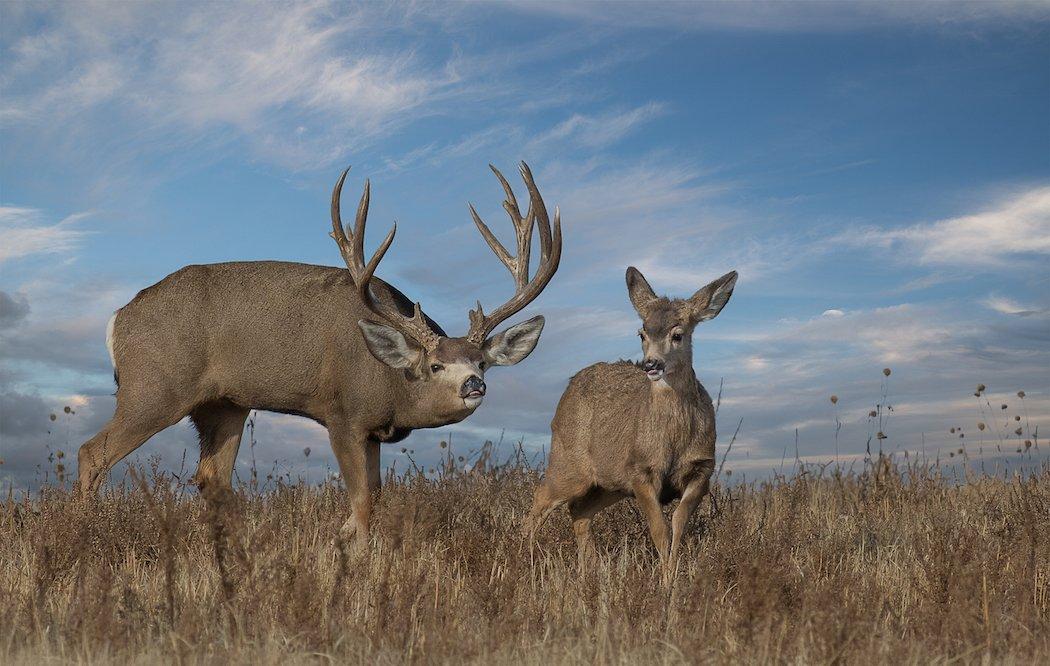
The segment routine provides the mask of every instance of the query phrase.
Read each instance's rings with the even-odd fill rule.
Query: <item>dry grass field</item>
[[[366,556],[345,552],[333,538],[344,517],[345,499],[338,487],[293,485],[206,500],[158,475],[85,501],[53,489],[28,502],[7,501],[0,514],[0,662],[10,664],[50,662],[193,663],[364,662],[665,663],[726,662],[861,663],[1050,663],[1050,468],[1025,478],[979,477],[962,484],[921,466],[899,467],[886,459],[857,474],[808,471],[758,484],[721,485],[695,518],[682,569],[672,587],[662,586],[642,521],[629,501],[602,514],[594,521],[603,556],[594,571],[579,572],[568,518],[558,513],[543,531],[534,561],[519,531],[538,474],[521,463],[457,470],[450,455],[445,468],[432,478],[416,475],[387,481],[378,509],[377,536]]]

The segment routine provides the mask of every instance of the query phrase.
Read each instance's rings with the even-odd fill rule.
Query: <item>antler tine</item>
[[[551,225],[545,204],[535,183],[530,168],[523,160],[518,167],[530,195],[530,210],[536,217],[536,225],[539,230],[541,249],[541,261],[546,261],[550,254],[552,244]],[[556,208],[556,218],[560,217]],[[560,219],[555,221],[560,224]]]
[[[396,221],[366,265],[364,261],[364,237],[370,198],[370,182],[366,180],[363,193],[358,206],[355,222],[355,228],[349,238],[341,220],[340,203],[342,186],[349,171],[349,166],[342,174],[333,190],[331,212],[333,229],[331,235],[335,240],[354,281],[358,294],[369,309],[429,350],[434,350],[439,338],[428,325],[421,311],[419,303],[415,304],[412,318],[405,317],[388,298],[377,299],[370,288],[370,282],[377,267],[391,245],[397,230]]]
[[[498,169],[490,162],[489,167],[499,180],[506,194],[506,200],[503,205],[511,217],[513,221],[517,222],[521,220],[520,210],[515,196],[509,183]]]
[[[364,243],[365,227],[370,201],[370,179],[366,178],[361,198],[360,199],[355,218],[354,229],[352,241],[355,255],[358,259],[359,263],[363,263],[364,253]]]
[[[530,203],[527,214],[523,217],[508,182],[494,166],[489,166],[500,181],[507,196],[504,206],[510,216],[516,232],[518,252],[517,257],[511,257],[506,249],[495,237],[477,214],[472,205],[470,209],[475,222],[486,241],[513,276],[516,288],[515,295],[490,315],[485,315],[479,302],[476,309],[469,311],[470,329],[467,338],[479,346],[497,325],[525,307],[540,294],[556,271],[560,261],[561,245],[560,212],[556,210],[553,237],[545,205],[539,193],[527,164],[522,162],[519,168],[530,194]],[[532,232],[534,226],[540,226],[541,260],[534,277],[529,280],[529,272]]]
[[[341,191],[346,178],[351,168],[348,166],[342,173],[333,189],[331,201],[331,219],[333,228],[330,236],[336,241],[345,261],[349,264],[351,257],[348,253],[349,247],[349,242],[345,234],[341,219],[340,209]]]
[[[502,244],[494,235],[478,214],[472,204],[468,204],[473,219],[480,232],[487,243],[500,260],[513,274],[514,272],[514,260],[506,249]]]

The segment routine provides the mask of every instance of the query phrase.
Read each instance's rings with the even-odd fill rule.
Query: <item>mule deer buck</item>
[[[201,487],[229,488],[245,421],[251,408],[305,416],[325,426],[350,497],[351,513],[343,528],[344,535],[356,534],[358,547],[368,540],[372,494],[380,488],[379,443],[400,441],[414,429],[439,427],[466,419],[481,404],[486,392],[485,374],[490,366],[515,365],[533,352],[545,322],[539,315],[492,336],[493,329],[537,298],[558,269],[562,246],[560,214],[555,210],[553,229],[543,200],[526,163],[519,168],[529,194],[529,207],[523,216],[508,180],[490,164],[507,197],[503,204],[513,223],[518,253],[512,257],[470,205],[470,211],[481,235],[515,279],[515,296],[488,315],[479,304],[469,312],[470,331],[463,337],[451,337],[399,290],[373,275],[395,237],[396,223],[368,261],[363,251],[371,187],[366,179],[352,231],[341,222],[340,197],[349,167],[334,186],[331,203],[332,234],[347,268],[267,261],[188,266],[145,289],[111,318],[106,337],[118,386],[115,416],[79,450],[79,484],[82,490],[96,490],[110,468],[154,435],[188,415],[199,433],[201,454],[194,480]],[[541,255],[534,276],[529,278],[533,228],[538,228]]]
[[[657,296],[640,272],[632,266],[625,273],[629,297],[643,323],[640,332],[644,362],[596,363],[573,376],[559,403],[553,420],[550,460],[545,479],[536,492],[527,525],[531,545],[536,532],[554,509],[567,504],[578,544],[581,567],[594,551],[590,524],[594,514],[628,496],[633,496],[647,520],[651,536],[667,572],[674,570],[684,529],[703,496],[707,493],[715,458],[715,413],[710,396],[697,379],[692,366],[692,335],[697,323],[715,318],[730,299],[738,276],[732,271],[700,289],[690,299],[672,299]],[[673,514],[670,539],[661,506],[681,499]]]

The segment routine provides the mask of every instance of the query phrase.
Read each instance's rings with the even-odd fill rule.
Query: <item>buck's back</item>
[[[151,376],[157,381],[182,389],[191,384],[199,397],[225,397],[261,408],[300,410],[311,397],[325,392],[356,358],[356,374],[386,375],[385,367],[372,359],[357,333],[357,320],[371,316],[358,297],[346,269],[285,262],[260,261],[187,266],[142,291],[118,313],[114,323],[114,356],[122,384],[134,376]]]

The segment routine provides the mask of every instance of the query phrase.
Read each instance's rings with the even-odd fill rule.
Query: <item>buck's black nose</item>
[[[480,397],[485,395],[486,389],[486,384],[480,377],[473,375],[464,382],[459,393],[461,398],[474,397]]]
[[[642,367],[645,372],[659,371],[664,369],[664,363],[662,360],[654,359],[646,359],[644,362]]]

